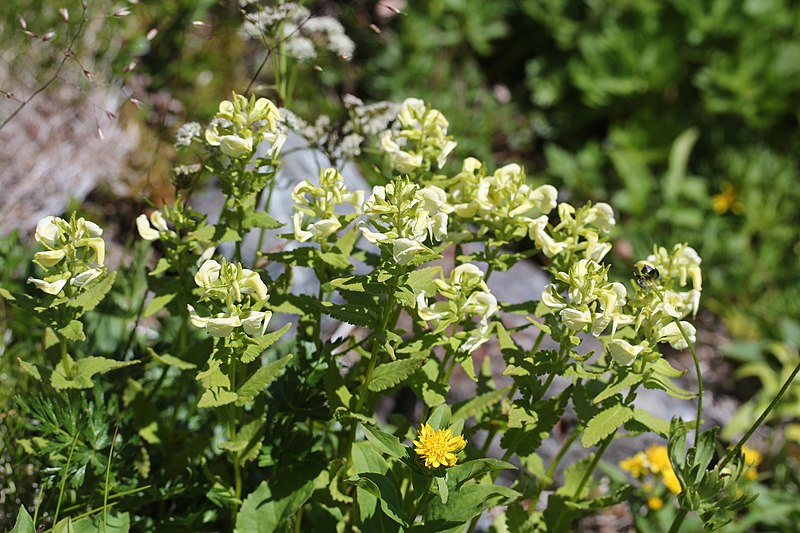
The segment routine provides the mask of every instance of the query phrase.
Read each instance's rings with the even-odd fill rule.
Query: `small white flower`
[[[47,294],[56,295],[60,293],[66,284],[68,280],[63,279],[52,282],[48,282],[37,278],[29,277],[27,282],[34,284],[38,288]]]
[[[216,317],[208,318],[207,324],[206,328],[211,335],[215,337],[225,337],[231,334],[235,328],[242,325],[240,318],[237,316],[226,316],[221,314]]]
[[[75,276],[70,280],[70,284],[77,287],[84,287],[103,274],[103,270],[96,268],[91,268]]]
[[[56,223],[56,220],[64,221],[57,217],[51,216],[46,216],[37,223],[35,234],[35,240],[39,243],[49,247],[54,247],[60,235],[60,231],[59,227]]]
[[[194,277],[195,282],[199,287],[210,288],[219,278],[221,269],[221,265],[215,260],[207,260],[202,265]]]
[[[615,362],[621,365],[626,366],[630,365],[640,353],[644,350],[644,346],[640,345],[632,345],[628,342],[622,339],[612,339],[605,345],[609,354]]]
[[[677,350],[687,349],[688,345],[677,324],[673,321],[662,327],[658,333],[658,342],[665,342],[669,343],[671,347]],[[696,329],[690,322],[681,321],[680,323],[692,344],[696,343]]]
[[[35,260],[42,264],[44,266],[49,268],[59,263],[66,255],[66,250],[60,249],[58,250],[50,250],[37,252],[34,256]]]
[[[267,299],[268,289],[258,273],[248,269],[242,269],[242,277],[239,284],[242,294],[250,294],[255,293],[259,301]]]
[[[570,329],[577,331],[583,331],[588,325],[592,323],[592,316],[588,309],[579,310],[574,308],[567,307],[560,311],[559,315],[563,324]]]
[[[152,228],[148,219],[145,214],[140,214],[136,219],[137,230],[142,238],[147,241],[154,241],[159,239],[160,235],[159,231]]]
[[[425,250],[425,246],[414,240],[403,238],[398,238],[393,241],[393,248],[392,253],[395,260],[399,265],[403,265],[407,264],[420,252]]]
[[[268,311],[261,312],[251,311],[247,316],[241,320],[244,331],[252,337],[257,338],[261,337],[265,333],[272,315],[272,313]]]

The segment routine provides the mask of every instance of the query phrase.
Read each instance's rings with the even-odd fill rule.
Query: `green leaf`
[[[103,299],[111,289],[116,278],[116,272],[110,272],[99,281],[93,284],[87,289],[82,292],[76,297],[70,300],[68,305],[81,309],[81,315],[95,308]]]
[[[454,489],[459,489],[465,482],[491,472],[502,470],[516,470],[517,467],[508,462],[492,458],[481,458],[468,461],[447,469],[447,478],[449,486]]]
[[[84,342],[86,339],[83,329],[83,324],[79,321],[75,320],[71,320],[69,324],[57,330],[58,334],[70,341],[77,342]]]
[[[344,304],[337,304],[325,301],[321,302],[322,312],[337,320],[357,326],[373,328],[375,326],[376,316],[372,307],[364,305]]]
[[[181,370],[188,370],[197,368],[195,364],[187,362],[168,354],[158,355],[153,349],[148,347],[147,350],[148,354],[155,360],[162,364],[180,369]]]
[[[41,375],[38,368],[34,365],[23,360],[18,357],[18,361],[23,370],[32,377],[38,381],[42,381]]]
[[[430,415],[426,423],[430,425],[435,430],[443,430],[449,427],[452,415],[449,405],[444,404],[435,408]]]
[[[435,477],[436,481],[439,492],[440,499],[442,504],[447,504],[449,495],[447,480],[445,477]]]
[[[467,419],[473,416],[477,418],[484,412],[498,402],[508,393],[510,386],[501,389],[489,391],[457,405],[452,417],[455,419]]]
[[[436,266],[418,269],[409,273],[403,285],[397,288],[395,294],[396,300],[406,307],[413,309],[416,305],[417,295],[423,292],[430,296],[436,293],[436,286],[433,282],[433,280],[440,277],[442,272],[442,267]]]
[[[237,405],[244,405],[252,402],[256,396],[265,390],[269,384],[273,382],[280,374],[292,358],[291,354],[266,365],[258,369],[237,391],[238,396],[236,400]]]
[[[426,359],[422,358],[411,358],[394,361],[384,364],[376,368],[368,385],[369,390],[375,392],[380,392],[396,386],[406,380],[419,368],[425,363]]]
[[[670,422],[657,417],[641,409],[634,409],[634,413],[633,420],[643,425],[650,430],[665,438],[668,436],[669,432]]]
[[[538,420],[538,416],[536,412],[526,407],[515,402],[510,408],[508,416],[508,428],[521,428],[528,424],[535,424]]]
[[[328,252],[319,252],[318,255],[320,259],[328,265],[336,269],[343,270],[349,270],[353,268],[353,266],[346,255],[340,253]]]
[[[365,490],[380,500],[381,509],[387,516],[402,526],[407,527],[408,523],[405,517],[398,488],[395,485],[386,475],[370,472],[366,472],[349,479],[348,482],[360,488]]]
[[[69,374],[65,370],[63,360],[58,363],[51,377],[51,384],[54,388],[59,390],[68,389],[84,389],[93,387],[92,378],[96,375],[100,375],[113,370],[136,364],[138,361],[125,362],[94,356],[84,358],[74,362],[68,355],[67,357],[71,367]]]
[[[597,404],[601,403],[604,400],[611,397],[620,392],[627,389],[633,385],[642,381],[644,375],[631,372],[625,375],[615,377],[615,381],[608,384],[592,401],[592,403]]]
[[[263,481],[243,502],[236,518],[234,533],[274,533],[290,531],[289,521],[310,497],[314,490],[314,481],[310,480],[295,490],[290,492],[283,496],[273,494],[267,481]]]
[[[14,526],[10,533],[35,533],[35,526],[32,518],[23,505],[21,505],[19,509],[16,521]]]
[[[644,383],[645,388],[662,390],[674,398],[681,400],[689,400],[694,398],[697,394],[677,386],[668,379],[653,373]]]
[[[667,205],[672,204],[678,197],[683,188],[683,182],[686,176],[687,166],[690,154],[695,143],[699,137],[699,131],[695,126],[684,131],[674,142],[670,151],[669,158],[669,164],[667,173],[662,183],[662,189],[663,197]]]
[[[272,217],[267,213],[263,211],[254,211],[256,212],[249,213],[242,222],[244,228],[248,230],[256,227],[263,228],[268,230],[281,228],[285,225]]]
[[[439,500],[433,500],[425,511],[425,519],[426,523],[441,521],[454,525],[465,523],[484,511],[488,501],[495,498],[499,498],[496,504],[501,505],[512,501],[520,496],[518,492],[504,486],[492,484],[468,484],[449,495],[447,505],[442,504]]]
[[[198,402],[197,407],[202,408],[220,407],[237,401],[239,397],[236,393],[222,387],[211,387],[205,390]]]
[[[572,464],[564,471],[564,483],[556,492],[557,495],[564,496],[571,499],[575,496],[578,500],[582,499],[588,494],[592,484],[591,481],[586,483],[582,489],[580,494],[575,494],[581,482],[592,465],[592,461],[594,457],[594,452]]]
[[[332,289],[352,291],[355,292],[367,292],[371,294],[378,294],[385,293],[388,286],[387,284],[378,282],[370,276],[364,275],[358,275],[339,278],[330,281],[329,284]]]
[[[290,322],[285,325],[279,330],[264,335],[256,340],[256,342],[247,346],[241,355],[240,360],[245,363],[250,363],[260,356],[264,351],[280,339],[291,327],[292,323]]]
[[[589,421],[581,438],[582,445],[587,448],[596,444],[622,426],[625,422],[633,417],[633,410],[628,407],[621,404],[616,404],[600,412]]]
[[[263,430],[265,421],[263,417],[254,419],[240,428],[236,433],[236,440],[224,442],[220,444],[220,448],[237,454],[241,465],[242,465],[257,458],[261,448],[264,435]]]
[[[157,296],[152,299],[145,308],[143,312],[143,317],[149,317],[151,316],[163,308],[177,296],[175,293],[170,293]]]
[[[1,298],[8,301],[15,301],[16,299],[14,295],[6,289],[1,287],[0,288],[0,298]],[[22,511],[22,507],[20,512],[21,513]]]
[[[80,519],[72,523],[71,533],[96,533],[100,532],[107,533],[127,533],[130,529],[130,517],[127,512],[123,513],[109,512],[105,520],[102,511],[92,516]]]
[[[446,401],[446,397],[449,385],[437,382],[437,377],[440,364],[436,358],[431,358],[413,375],[409,381],[410,386],[418,396],[422,398],[425,404],[429,407],[435,407],[442,404]]]
[[[406,446],[402,444],[396,436],[386,433],[371,426],[362,424],[362,428],[368,441],[382,452],[399,459],[407,456],[408,449]]]

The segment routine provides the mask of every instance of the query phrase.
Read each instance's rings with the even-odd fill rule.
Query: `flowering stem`
[[[755,421],[744,435],[734,447],[730,449],[717,468],[722,469],[742,447],[760,425],[762,424],[769,414],[776,406],[795,378],[800,370],[800,361],[794,369],[782,386],[777,394],[758,419]]]
[[[700,431],[700,427],[702,416],[703,394],[703,382],[698,358],[693,344],[690,340],[686,332],[678,319],[674,319],[675,322],[682,336],[687,343],[694,362],[695,369],[698,382],[698,396],[696,418],[695,426],[694,443],[695,448],[697,447],[697,443]]]
[[[433,496],[430,490],[432,485],[433,480],[433,476],[429,476],[423,494],[419,499],[413,509],[410,515],[411,523],[413,524],[416,518],[427,506],[430,502]]]
[[[72,378],[72,363],[69,359],[67,351],[67,340],[64,338],[60,338],[60,351],[61,359],[64,370],[65,375],[68,379]]]

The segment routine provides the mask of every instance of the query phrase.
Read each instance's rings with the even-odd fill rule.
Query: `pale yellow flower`
[[[424,459],[424,463],[427,468],[437,468],[441,466],[451,467],[456,465],[457,461],[457,453],[465,448],[467,443],[462,435],[453,436],[451,427],[445,430],[435,430],[427,423],[421,427],[418,435],[418,439],[413,441],[417,455]]]

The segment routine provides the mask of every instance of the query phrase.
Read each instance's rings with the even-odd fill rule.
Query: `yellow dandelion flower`
[[[721,215],[729,211],[734,214],[738,215],[742,213],[744,209],[743,204],[737,200],[737,195],[735,190],[730,183],[723,183],[720,193],[711,197],[711,204],[714,212]]]
[[[652,496],[648,498],[647,504],[650,509],[657,511],[664,507],[664,503],[661,497],[656,496]]]
[[[429,424],[425,423],[421,427],[418,435],[418,439],[413,441],[417,455],[424,459],[424,463],[427,468],[437,468],[440,466],[446,466],[450,467],[455,465],[457,461],[457,457],[456,453],[464,449],[467,443],[462,435],[453,436],[451,427],[445,430],[434,430]]]
[[[741,448],[741,449],[746,465],[746,475],[749,480],[755,480],[757,477],[757,467],[762,461],[762,455],[759,451],[744,445]]]
[[[680,483],[669,461],[667,446],[652,445],[648,448],[646,452],[648,466],[651,472],[661,475],[664,485],[672,492],[676,494],[681,493],[681,488]]]
[[[623,470],[629,472],[633,477],[640,478],[648,472],[647,465],[647,456],[642,452],[638,452],[637,454],[619,462],[619,467]]]

